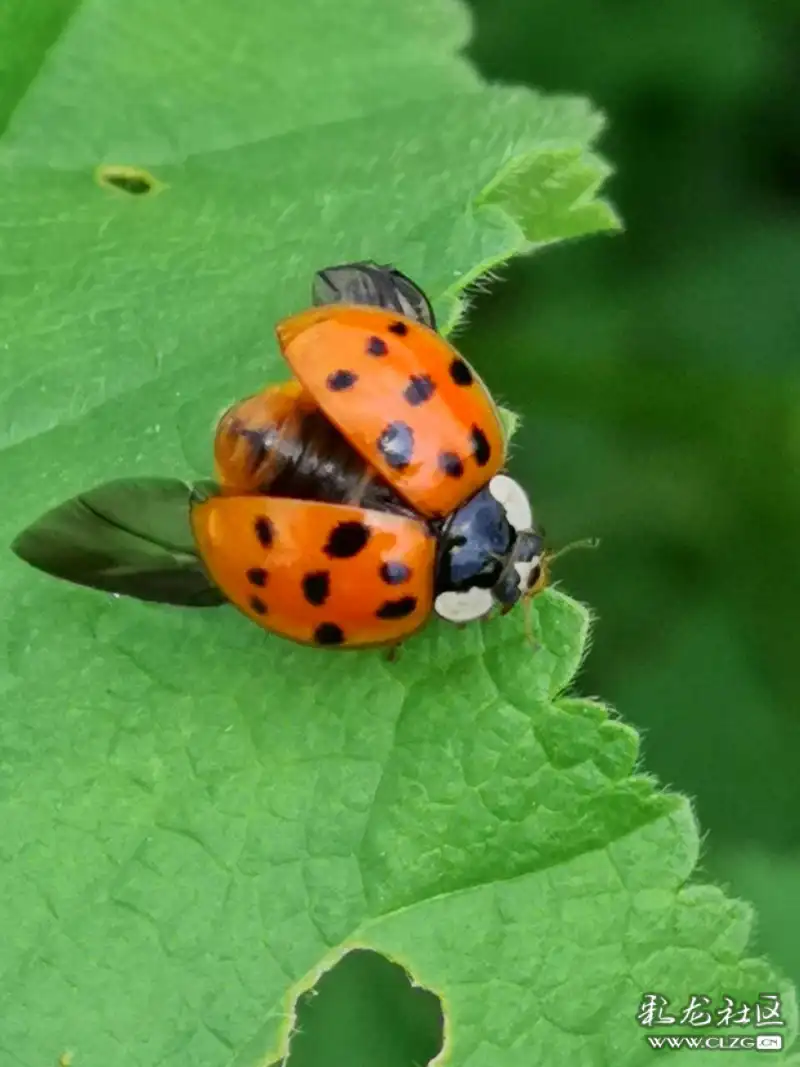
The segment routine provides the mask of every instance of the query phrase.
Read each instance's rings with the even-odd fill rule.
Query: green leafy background
[[[769,914],[756,945],[797,976],[779,909],[797,883],[788,849],[795,810],[789,680],[776,667],[792,648],[785,626],[769,639],[757,612],[775,621],[772,597],[788,605],[790,478],[778,452],[796,439],[790,393],[787,192],[781,185],[748,242],[733,233],[735,200],[765,175],[715,181],[717,157],[679,169],[691,137],[658,142],[652,119],[675,76],[682,99],[702,96],[713,138],[689,102],[697,152],[710,153],[745,98],[751,104],[784,43],[780,28],[768,46],[740,4],[715,11],[739,62],[713,65],[697,40],[686,54],[682,22],[627,14],[587,33],[593,11],[575,16],[487,3],[472,41],[466,9],[445,0],[414,0],[380,16],[366,0],[307,6],[178,0],[28,4],[15,0],[0,11],[0,480],[9,488],[1,519],[3,543],[45,509],[97,482],[131,475],[200,476],[208,472],[211,426],[225,405],[282,372],[271,324],[307,302],[313,269],[363,257],[394,262],[428,290],[444,323],[458,322],[466,285],[515,254],[617,228],[615,211],[596,196],[610,169],[593,149],[602,121],[585,99],[542,95],[512,83],[588,93],[615,115],[605,149],[624,169],[612,193],[631,229],[623,240],[569,244],[523,261],[490,297],[475,290],[457,337],[502,400],[523,415],[513,466],[531,485],[551,537],[602,534],[605,548],[559,571],[603,617],[579,689],[609,697],[646,729],[646,766],[698,800],[710,837],[707,863]],[[797,1025],[791,990],[749,947],[750,908],[714,888],[688,883],[700,845],[689,804],[640,772],[636,734],[598,703],[564,695],[586,649],[587,611],[557,591],[538,598],[534,653],[517,617],[456,633],[434,626],[390,666],[377,655],[337,656],[283,646],[228,611],[193,613],[120,601],[52,582],[7,555],[2,560],[0,791],[0,1048],[5,1063],[39,1067],[70,1051],[75,1065],[249,1067],[284,1054],[294,998],[326,971],[317,997],[304,997],[291,1064],[423,1064],[441,1047],[439,1004],[384,961],[392,958],[443,999],[446,1050],[453,1065],[650,1062],[635,1012],[643,992],[783,993],[789,1037]],[[99,165],[145,166],[160,185],[142,197],[98,185]],[[659,45],[620,68],[621,35]]]

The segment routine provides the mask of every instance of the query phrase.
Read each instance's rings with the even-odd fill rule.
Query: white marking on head
[[[496,475],[490,481],[488,487],[490,493],[505,510],[508,521],[517,532],[533,529],[533,518],[531,506],[527,495],[519,484],[511,478],[505,475]]]
[[[521,594],[527,593],[529,587],[531,575],[533,571],[541,566],[541,556],[535,556],[531,561],[514,563],[514,567],[519,577],[518,587]]]
[[[450,622],[457,623],[473,621],[485,616],[493,607],[494,599],[490,590],[479,587],[473,587],[462,592],[447,591],[440,594],[435,599],[434,608],[437,615]]]

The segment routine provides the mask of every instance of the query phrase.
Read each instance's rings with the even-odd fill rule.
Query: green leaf
[[[500,406],[499,411],[500,417],[504,432],[506,442],[510,443],[521,422],[520,417],[515,413]]]
[[[367,259],[395,264],[432,296],[441,322],[450,322],[458,290],[488,267],[529,246],[517,220],[499,208],[480,207],[480,198],[512,160],[575,151],[598,182],[608,169],[588,147],[601,129],[601,117],[581,100],[541,97],[527,90],[483,86],[467,63],[451,53],[463,43],[467,24],[461,8],[444,0],[415,0],[380,27],[362,0],[315,12],[315,33],[308,34],[306,10],[273,3],[277,21],[255,0],[233,20],[221,3],[131,0],[122,19],[107,5],[82,4],[46,60],[14,111],[0,147],[0,219],[4,236],[4,284],[0,332],[10,347],[0,369],[0,385],[17,415],[4,429],[8,446],[80,418],[98,441],[116,435],[117,452],[163,456],[167,471],[188,459],[193,473],[205,473],[207,427],[221,406],[285,372],[272,337],[272,323],[309,302],[313,272],[331,264]],[[144,167],[163,186],[157,196],[100,188],[93,174],[100,163]],[[548,182],[539,195],[568,216],[562,189]],[[178,51],[158,45],[191,24],[191,43]],[[89,483],[107,478],[105,455],[89,474]],[[140,401],[134,409],[126,398],[135,390]],[[605,226],[599,218],[585,232]]]
[[[644,1033],[633,1021],[642,993],[658,989],[678,1002],[699,991],[753,1000],[765,989],[782,993],[789,1027],[795,1024],[791,993],[762,962],[740,960],[750,925],[749,909],[710,887],[687,884],[699,847],[689,804],[635,773],[636,735],[594,702],[558,696],[579,663],[588,623],[585,609],[553,591],[534,602],[538,652],[529,650],[518,617],[461,632],[439,627],[408,647],[391,668],[379,656],[326,656],[284,645],[271,651],[254,627],[227,625],[222,614],[187,615],[178,646],[172,618],[141,606],[139,621],[106,609],[94,621],[93,635],[104,654],[71,669],[68,706],[41,671],[28,679],[25,730],[17,736],[9,789],[26,802],[7,809],[4,847],[18,855],[4,866],[6,913],[19,918],[6,932],[7,963],[14,990],[4,1038],[25,1063],[54,1042],[85,1050],[87,1062],[106,1062],[123,1034],[145,1059],[253,1064],[283,1051],[286,993],[308,987],[350,947],[372,948],[403,964],[417,981],[442,997],[453,1063],[467,1062],[485,1047],[501,1047],[507,1063],[562,1062],[577,1048],[593,1064],[611,1047],[619,1063],[645,1063]],[[129,697],[100,695],[113,675]],[[60,798],[56,828],[50,798],[56,781]],[[147,1017],[148,1040],[142,1047],[134,1030]]]
[[[763,962],[744,959],[750,911],[713,888],[689,884],[699,840],[688,804],[635,771],[637,738],[596,703],[564,695],[586,650],[587,610],[555,591],[536,598],[532,613],[538,648],[529,647],[519,615],[462,631],[431,624],[391,666],[378,654],[329,655],[284,644],[230,611],[183,613],[40,579],[8,552],[2,561],[0,848],[0,1046],[4,1063],[38,1067],[74,1050],[76,1067],[129,1063],[147,1067],[252,1067],[286,1055],[293,999],[352,948],[367,948],[399,961],[443,1002],[449,1063],[633,1065],[651,1060],[635,1016],[641,995],[654,988],[678,1001],[692,991],[752,998],[767,989],[783,994],[788,1036],[797,1026],[791,991]],[[549,241],[616,228],[616,218],[595,194],[608,169],[592,149],[602,121],[586,102],[484,84],[460,54],[469,33],[465,10],[449,0],[411,0],[383,13],[365,0],[307,6],[248,0],[232,9],[216,0],[138,0],[65,4],[47,18],[12,0],[1,37],[0,219],[3,242],[0,480],[9,489],[0,522],[6,545],[48,508],[117,479],[206,477],[215,418],[231,401],[286,373],[271,335],[274,321],[308,304],[316,270],[366,259],[393,264],[428,293],[440,322],[454,326],[470,285],[491,267]],[[152,533],[129,516],[129,534]]]
[[[600,231],[620,229],[621,223],[619,217],[610,205],[597,198],[597,192],[610,172],[608,167],[587,159],[580,149],[574,147],[535,152],[510,160],[478,198],[478,208],[498,207],[516,222],[526,243],[533,248],[552,242]]]

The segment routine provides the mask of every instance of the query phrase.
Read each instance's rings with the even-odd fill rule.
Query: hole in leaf
[[[104,165],[97,168],[95,176],[99,185],[119,190],[133,196],[140,196],[157,193],[165,186],[147,171],[137,167],[121,165]]]
[[[321,977],[314,989],[302,994],[297,1000],[295,1029],[291,1039],[289,1054],[280,1067],[339,1067],[343,1062],[352,1067],[424,1067],[441,1052],[443,1041],[443,1019],[441,1001],[433,992],[413,985],[411,976],[401,967],[378,953],[366,950],[353,950]]]

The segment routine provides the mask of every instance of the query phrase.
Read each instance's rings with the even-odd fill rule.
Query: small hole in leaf
[[[338,1067],[343,1063],[356,1067],[390,1063],[399,1067],[424,1067],[441,1052],[443,1041],[443,1019],[441,1001],[433,992],[412,984],[412,978],[402,967],[376,952],[354,949],[321,977],[315,987],[297,998],[295,1026],[288,1055],[281,1067]]]
[[[165,186],[146,170],[137,167],[118,165],[105,165],[98,168],[95,173],[96,180],[101,186],[118,190],[132,196],[138,197],[159,192]]]

